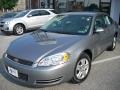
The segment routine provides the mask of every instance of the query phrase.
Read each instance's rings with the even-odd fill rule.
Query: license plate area
[[[13,68],[8,66],[7,69],[8,69],[8,73],[12,75],[13,75],[13,76],[18,78],[18,70],[17,70]]]

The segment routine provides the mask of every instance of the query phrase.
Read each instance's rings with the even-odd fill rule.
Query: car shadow
[[[19,36],[21,35],[17,35],[6,33],[0,31],[0,36]],[[37,30],[39,29],[35,29],[33,30],[29,30],[27,31],[22,35],[30,33],[36,30]]]
[[[6,36],[6,34],[0,31],[0,36]]]

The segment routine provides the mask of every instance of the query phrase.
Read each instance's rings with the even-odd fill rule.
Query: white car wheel
[[[22,35],[23,34],[25,29],[23,25],[19,24],[15,25],[14,29],[14,33],[17,35]]]

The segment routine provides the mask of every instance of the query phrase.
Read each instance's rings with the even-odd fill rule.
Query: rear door
[[[107,38],[109,39],[107,39],[109,43],[108,42],[109,47],[111,43],[112,43],[115,32],[115,28],[113,20],[107,15],[104,15],[106,25],[107,31],[105,32],[109,35],[107,35],[108,37]]]

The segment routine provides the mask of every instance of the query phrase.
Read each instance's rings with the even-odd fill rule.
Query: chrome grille
[[[11,60],[18,63],[25,65],[32,66],[33,62],[25,60],[18,58],[15,57],[8,54],[7,53],[7,57]]]

